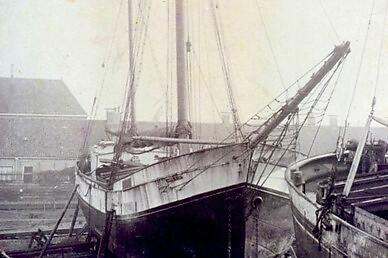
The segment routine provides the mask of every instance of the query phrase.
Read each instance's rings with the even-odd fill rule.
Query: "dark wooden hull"
[[[283,194],[270,190],[247,184],[242,184],[221,189],[166,205],[129,216],[116,216],[113,223],[108,249],[118,257],[264,257],[273,256],[284,251],[291,244],[293,237],[292,222],[289,201]],[[80,199],[81,206],[87,221],[97,236],[102,234],[105,221],[105,214],[94,209]]]

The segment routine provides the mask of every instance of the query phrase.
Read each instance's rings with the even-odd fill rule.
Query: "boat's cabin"
[[[90,175],[91,177],[100,181],[108,181],[112,170],[112,164],[114,159],[115,151],[114,153],[115,143],[112,141],[102,141],[91,148],[90,154],[80,156],[78,163],[77,161],[79,172]],[[138,170],[146,166],[159,161],[167,157],[167,152],[162,148],[153,149],[152,146],[148,146],[141,148],[131,148],[131,152],[124,151],[121,156],[117,166],[118,172],[117,170],[114,177],[121,177]]]

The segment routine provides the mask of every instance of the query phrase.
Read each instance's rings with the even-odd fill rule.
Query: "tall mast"
[[[178,116],[176,130],[176,135],[180,138],[189,138],[191,134],[191,129],[188,120],[188,95],[186,75],[186,63],[187,65],[186,56],[186,49],[185,30],[186,26],[185,21],[185,0],[175,0],[176,24],[176,54],[177,76],[177,100]]]
[[[124,104],[125,104],[123,119],[119,132],[115,151],[114,159],[116,162],[120,159],[123,149],[123,139],[125,134],[130,134],[128,135],[133,136],[137,134],[136,126],[135,105],[135,96],[134,77],[133,52],[132,29],[132,0],[128,0],[128,52],[129,60],[128,58],[129,63],[128,72],[129,72],[128,85],[129,88],[127,98]],[[129,132],[127,126],[127,124],[129,120],[130,125]],[[128,121],[128,113],[130,113],[129,119]],[[110,177],[111,181],[113,172]],[[130,104],[130,108],[128,108]]]
[[[129,80],[130,84],[129,84],[131,88],[129,89],[130,95],[130,105],[131,103],[130,112],[130,118],[131,116],[130,123],[130,135],[136,135],[137,133],[136,121],[135,100],[135,87],[133,82],[134,72],[134,67],[133,62],[134,64],[133,55],[133,40],[132,19],[132,0],[128,0],[128,32],[129,64]]]

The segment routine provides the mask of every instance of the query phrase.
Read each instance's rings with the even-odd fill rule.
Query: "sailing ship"
[[[288,183],[292,208],[295,232],[297,242],[296,253],[301,257],[387,257],[388,251],[387,225],[388,212],[387,208],[388,200],[387,180],[388,176],[388,166],[386,158],[387,142],[380,140],[366,144],[370,122],[374,116],[370,116],[360,143],[352,141],[348,142],[346,151],[340,160],[335,153],[321,155],[297,162],[289,167],[286,179]]]
[[[107,253],[122,257],[255,257],[280,255],[293,240],[289,233],[291,226],[288,220],[288,200],[285,194],[259,185],[261,173],[269,167],[273,170],[280,167],[279,161],[271,163],[273,156],[284,157],[286,151],[276,153],[276,146],[269,146],[265,143],[269,135],[283,122],[289,120],[291,114],[296,114],[299,105],[335,66],[342,62],[349,52],[349,42],[345,42],[335,47],[323,64],[297,93],[247,136],[236,142],[217,142],[206,140],[191,139],[192,134],[187,112],[188,93],[185,75],[187,43],[184,39],[184,13],[183,0],[175,0],[176,28],[176,46],[178,117],[174,137],[148,136],[135,134],[133,93],[128,94],[123,120],[114,141],[100,143],[92,148],[89,161],[80,160],[76,173],[77,193],[80,205],[90,230],[100,240],[99,251],[100,258]],[[211,147],[191,151],[190,146],[200,144]],[[262,152],[269,153],[269,157],[262,157]],[[129,79],[131,89],[134,78]],[[273,239],[280,239],[275,244]],[[175,155],[164,155],[168,152]]]
[[[373,116],[373,107],[366,123],[363,134],[359,142],[352,140],[348,141],[344,149],[340,147],[337,152],[321,155],[296,162],[289,167],[286,174],[286,178],[289,189],[296,241],[296,252],[299,257],[388,257],[388,192],[387,181],[388,177],[387,144],[384,140],[374,140],[368,141],[372,119],[386,126],[388,124],[381,119]]]

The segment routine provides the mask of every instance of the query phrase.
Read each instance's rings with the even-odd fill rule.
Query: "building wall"
[[[76,159],[66,159],[46,158],[24,157],[19,157],[17,158],[0,158],[0,182],[8,182],[12,181],[15,182],[24,182],[26,179],[28,182],[25,171],[25,167],[32,167],[32,182],[34,182],[37,178],[38,173],[42,171],[47,171],[54,170],[58,171],[67,168],[72,167],[76,165]]]
[[[14,175],[13,176],[15,169],[15,159],[11,158],[3,158],[5,159],[0,159],[0,182],[3,181],[12,181],[16,179]]]

